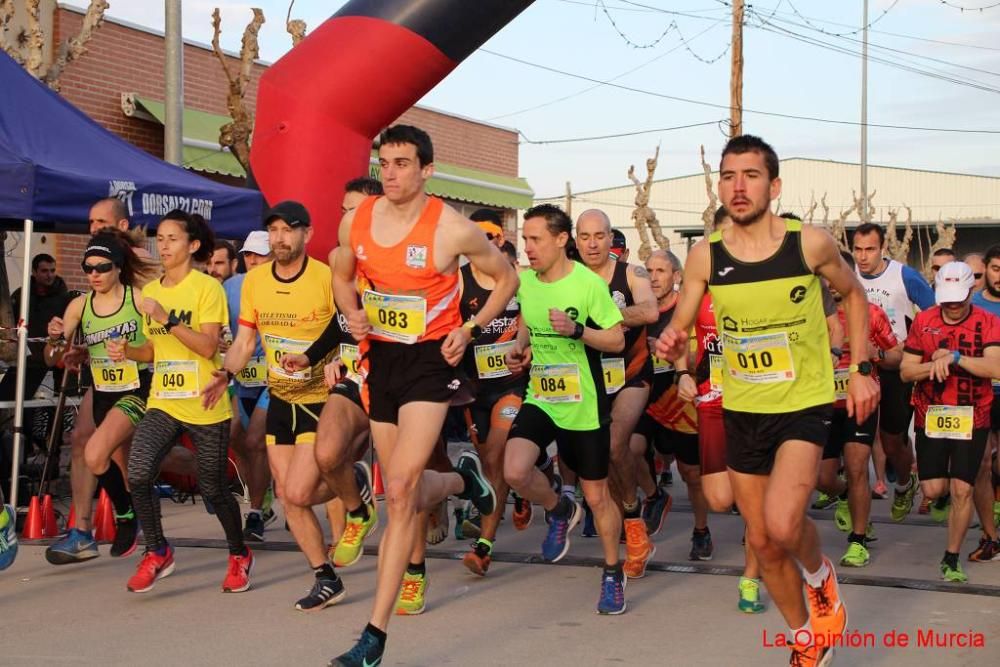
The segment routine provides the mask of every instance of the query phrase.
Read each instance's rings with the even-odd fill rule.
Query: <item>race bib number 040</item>
[[[156,362],[152,390],[154,397],[161,399],[182,399],[198,397],[200,392],[198,362],[194,360],[165,360]]]

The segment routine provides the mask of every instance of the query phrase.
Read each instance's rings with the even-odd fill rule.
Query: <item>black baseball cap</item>
[[[305,226],[310,226],[311,222],[309,214],[304,205],[296,201],[291,200],[287,200],[279,203],[268,210],[265,214],[263,223],[265,227],[274,219],[279,218],[286,222],[290,227]]]
[[[616,228],[612,228],[612,242],[611,247],[614,249],[622,249],[626,248],[626,238],[623,232]]]

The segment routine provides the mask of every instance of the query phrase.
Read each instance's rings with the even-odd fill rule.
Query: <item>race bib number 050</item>
[[[260,355],[251,358],[247,365],[237,373],[236,378],[240,385],[248,388],[263,387],[267,386],[267,370],[264,356]]]
[[[473,348],[478,377],[482,379],[490,379],[510,376],[512,372],[506,367],[505,356],[515,346],[515,341],[483,345],[477,345]]]

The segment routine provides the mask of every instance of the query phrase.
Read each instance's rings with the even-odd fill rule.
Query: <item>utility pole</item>
[[[744,0],[732,0],[733,12],[731,50],[731,81],[730,128],[730,136],[734,137],[743,134],[742,120],[743,74],[744,61],[743,56],[743,33],[744,11]]]
[[[859,211],[859,216],[862,222],[869,222],[870,213],[868,203],[868,190],[867,173],[868,161],[867,138],[867,106],[868,52],[868,0],[863,0],[863,30],[862,79],[861,101],[860,184],[862,205]]]
[[[568,216],[572,217],[572,195],[571,182],[567,180],[565,191],[564,210],[567,215]]]
[[[165,87],[164,160],[177,166],[183,164],[183,46],[181,16],[181,0],[165,0]]]

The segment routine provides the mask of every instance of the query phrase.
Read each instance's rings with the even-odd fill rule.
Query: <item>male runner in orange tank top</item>
[[[385,631],[405,574],[415,574],[406,567],[416,535],[417,514],[452,494],[472,500],[484,516],[493,513],[497,500],[474,453],[463,454],[456,465],[457,473],[424,471],[440,435],[451,397],[461,384],[455,372],[468,344],[503,310],[519,286],[516,272],[476,225],[439,200],[425,194],[425,183],[433,174],[433,150],[429,136],[418,128],[397,124],[380,135],[379,159],[385,196],[369,198],[341,221],[333,282],[336,301],[355,339],[371,342],[368,354],[371,432],[386,481],[386,500],[389,522],[381,543],[373,616],[354,649],[332,660],[333,665],[378,664],[385,649]],[[462,324],[459,312],[458,261],[463,254],[476,269],[496,282],[492,293],[474,318]]]

